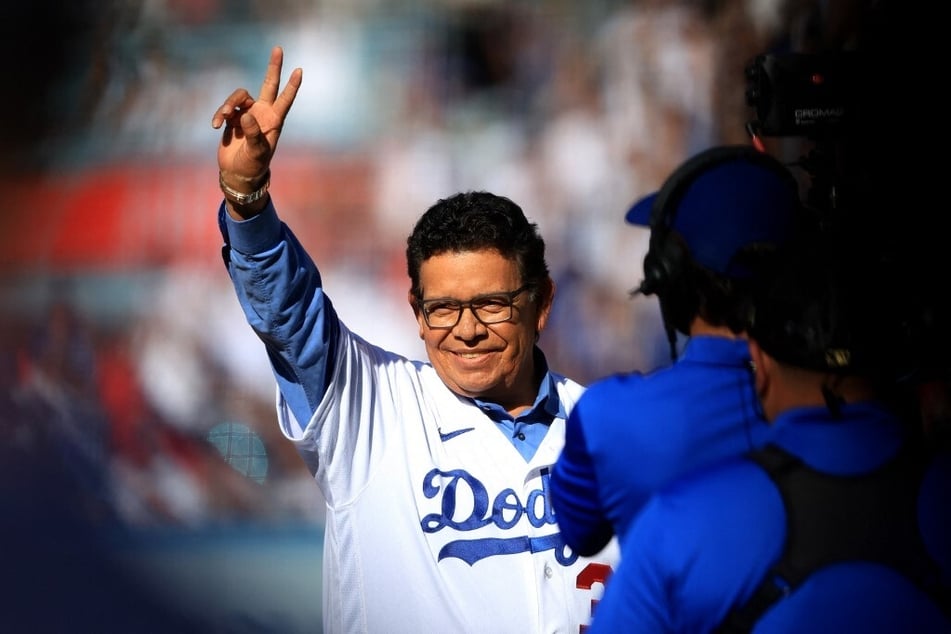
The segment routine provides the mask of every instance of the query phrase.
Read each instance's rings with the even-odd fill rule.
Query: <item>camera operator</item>
[[[621,543],[622,560],[596,610],[590,632],[802,631],[807,632],[951,632],[951,607],[951,453],[924,444],[917,415],[904,407],[906,386],[896,379],[895,356],[878,341],[901,337],[887,317],[875,311],[877,296],[864,281],[864,263],[824,232],[800,236],[796,247],[785,254],[782,270],[755,293],[753,320],[749,332],[757,398],[773,430],[769,447],[693,473],[668,486],[648,502]]]

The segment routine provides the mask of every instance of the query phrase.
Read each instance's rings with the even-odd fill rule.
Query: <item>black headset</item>
[[[691,257],[688,246],[673,228],[677,211],[686,192],[701,175],[725,163],[743,161],[760,165],[772,171],[788,182],[792,192],[798,193],[798,183],[792,173],[775,158],[748,145],[714,146],[688,159],[667,178],[653,202],[649,224],[650,232],[649,246],[643,262],[643,281],[631,294],[658,295],[662,317],[670,349],[671,360],[677,360],[677,331],[687,334],[689,327],[688,321],[698,310],[698,299],[688,276],[691,269]]]
[[[683,197],[691,186],[701,175],[722,164],[737,161],[745,161],[757,164],[773,171],[788,182],[795,193],[798,189],[798,184],[793,175],[785,166],[772,156],[747,145],[728,145],[710,148],[688,159],[669,176],[655,198],[651,209],[649,246],[643,262],[644,279],[635,291],[646,295],[670,293],[678,286],[685,272],[690,255],[687,246],[679,237],[671,235],[677,210]]]

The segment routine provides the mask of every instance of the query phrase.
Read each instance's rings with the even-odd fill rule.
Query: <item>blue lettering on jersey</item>
[[[424,477],[423,492],[427,498],[435,498],[441,493],[441,513],[426,515],[420,523],[424,532],[433,533],[446,528],[462,531],[473,531],[490,524],[506,530],[513,529],[524,515],[533,527],[540,528],[545,525],[556,525],[547,489],[550,477],[548,469],[542,470],[542,488],[530,492],[527,503],[523,505],[516,492],[509,488],[498,493],[490,505],[488,493],[483,483],[465,470],[442,471],[434,468]],[[578,559],[564,543],[559,532],[547,536],[537,537],[488,538],[451,541],[440,550],[439,560],[449,557],[456,557],[471,565],[480,560],[492,556],[553,550],[557,561],[566,567]],[[460,487],[467,487],[473,501],[472,509],[457,509],[457,492]]]

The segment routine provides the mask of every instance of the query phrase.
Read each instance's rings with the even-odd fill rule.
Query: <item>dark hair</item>
[[[699,264],[688,255],[689,249],[683,244],[684,255],[676,275],[672,276],[664,286],[656,291],[665,324],[674,331],[689,335],[691,322],[699,316],[712,326],[725,326],[738,335],[749,328],[752,311],[753,293],[758,284],[772,275],[772,268],[778,263],[779,249],[774,246],[770,249],[753,246],[741,250],[737,256],[745,261],[745,266],[754,274],[743,278],[718,273]],[[684,241],[676,231],[671,231],[666,240]]]
[[[875,262],[858,254],[845,240],[830,241],[823,235],[804,235],[786,246],[782,264],[768,281],[759,286],[754,299],[755,311],[749,333],[771,356],[786,364],[819,371],[887,379],[897,378],[901,351],[906,345],[901,326],[887,306],[890,300],[882,295]]]
[[[489,250],[495,250],[506,258],[516,260],[523,284],[535,284],[537,289],[547,282],[549,272],[545,257],[545,244],[534,223],[528,221],[521,208],[508,198],[482,191],[474,192],[462,192],[436,202],[420,217],[407,241],[406,257],[412,295],[421,299],[420,268],[425,260],[444,253]]]

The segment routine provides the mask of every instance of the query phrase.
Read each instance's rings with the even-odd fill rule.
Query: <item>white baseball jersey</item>
[[[413,633],[428,632],[481,633],[579,633],[590,621],[592,610],[604,589],[602,584],[619,560],[615,541],[594,559],[578,558],[562,542],[552,512],[547,487],[550,467],[563,447],[565,421],[557,417],[529,463],[474,403],[451,392],[428,363],[411,361],[368,343],[341,325],[332,383],[311,420],[301,426],[278,392],[278,416],[283,433],[294,442],[324,494],[328,504],[323,561],[324,625],[325,632]],[[558,395],[568,412],[584,389],[580,385],[556,375]]]

